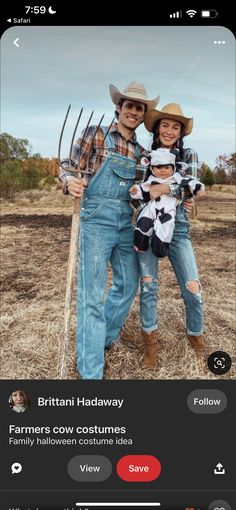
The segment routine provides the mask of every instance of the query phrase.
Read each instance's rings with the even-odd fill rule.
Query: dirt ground
[[[62,196],[60,190],[38,192],[38,191],[19,194],[15,202],[2,204],[1,253],[1,379],[57,379],[60,346],[63,336],[63,322],[67,264],[70,234],[72,199]],[[205,308],[206,340],[208,354],[220,350],[228,352],[233,361],[231,370],[222,379],[235,378],[236,343],[235,336],[235,197],[233,187],[226,191],[208,191],[206,200],[197,203],[198,213],[197,219],[191,221],[193,242],[204,292]],[[159,304],[160,326],[160,357],[158,367],[153,371],[143,368],[143,349],[140,337],[139,304],[139,295],[135,300],[121,335],[133,342],[135,349],[129,349],[121,342],[117,342],[106,355],[105,379],[212,379],[219,378],[207,370],[206,358],[198,359],[186,340],[183,302],[168,260],[163,258],[160,265],[160,297]],[[75,337],[76,320],[75,311],[75,297],[73,299],[70,342],[67,360],[67,379],[77,379],[76,366]]]

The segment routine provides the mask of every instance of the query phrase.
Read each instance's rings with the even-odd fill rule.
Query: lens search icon
[[[12,474],[19,474],[22,470],[22,465],[20,463],[16,462],[12,464],[11,469]]]

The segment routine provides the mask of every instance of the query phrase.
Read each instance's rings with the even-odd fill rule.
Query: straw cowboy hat
[[[152,100],[147,100],[147,93],[144,85],[136,82],[131,82],[121,93],[114,85],[110,84],[109,87],[111,98],[114,104],[117,106],[121,98],[129,99],[144,103],[147,107],[147,111],[153,109],[159,103],[160,96],[158,96]]]
[[[183,113],[180,105],[176,103],[170,103],[163,107],[160,111],[153,109],[145,113],[144,118],[144,122],[145,126],[148,131],[152,132],[153,127],[157,120],[163,119],[165,118],[179,121],[181,123],[184,125],[184,136],[188,135],[192,132],[193,124],[193,118],[189,118],[185,117]]]

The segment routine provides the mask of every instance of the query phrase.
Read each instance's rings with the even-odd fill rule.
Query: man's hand
[[[87,187],[88,181],[84,178],[78,178],[74,177],[70,179],[67,185],[67,187],[69,194],[75,197],[80,198],[83,196],[85,188]]]
[[[164,194],[168,194],[170,193],[170,189],[169,185],[165,184],[159,184],[155,185],[155,184],[150,186],[150,196],[152,200],[158,198]]]

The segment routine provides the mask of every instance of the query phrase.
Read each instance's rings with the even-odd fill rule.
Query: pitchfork
[[[66,358],[68,350],[69,340],[69,334],[71,314],[71,303],[73,279],[75,270],[77,247],[77,241],[79,233],[79,220],[80,198],[75,198],[72,218],[70,242],[68,263],[66,289],[65,305],[64,312],[64,335],[60,345],[59,366],[59,378],[64,380],[66,373]],[[71,141],[68,163],[68,166],[65,167],[61,161],[61,145],[65,127],[71,106],[69,104],[65,117],[60,134],[58,150],[58,163],[63,169],[78,173],[78,177],[86,177],[91,178],[93,171],[89,169],[89,155],[88,153],[86,168],[85,170],[80,169],[79,159],[84,140],[88,130],[94,111],[92,111],[86,126],[81,140],[78,161],[76,166],[71,165],[72,150],[76,132],[83,112],[83,108],[81,108],[78,118],[76,122]],[[97,132],[103,120],[105,114],[103,114],[97,126],[91,141],[90,151],[91,151]],[[105,134],[102,145],[97,155],[98,157],[104,144],[106,138],[114,121],[114,117]]]

